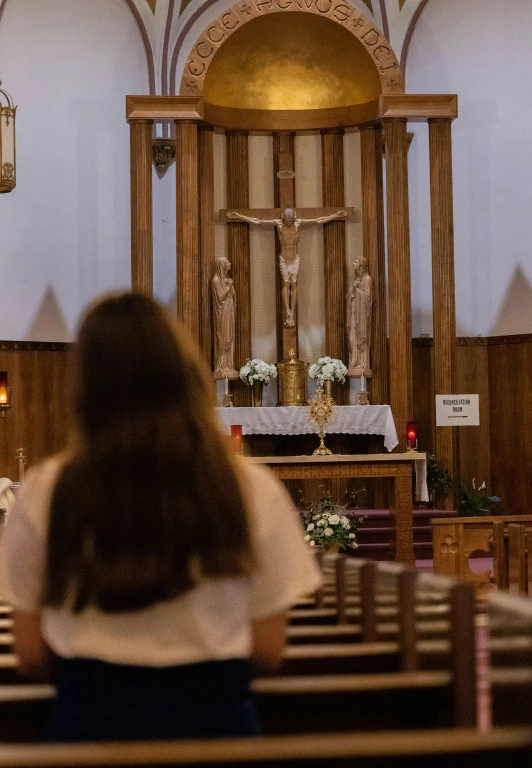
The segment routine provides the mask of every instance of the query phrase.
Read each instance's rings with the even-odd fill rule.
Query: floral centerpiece
[[[341,360],[327,356],[321,358],[309,368],[309,376],[317,381],[322,387],[325,381],[335,381],[344,383],[347,372],[347,368]]]
[[[266,362],[260,359],[248,359],[243,367],[239,370],[240,379],[245,383],[250,386],[256,383],[269,384],[271,379],[277,377],[277,369],[275,365],[266,363]]]
[[[252,387],[253,401],[253,406],[262,406],[262,390],[264,385],[268,385],[271,379],[277,377],[277,369],[275,365],[267,363],[260,359],[255,358],[253,359],[248,359],[243,367],[239,371],[240,378],[243,382]]]
[[[352,492],[347,503],[343,505],[335,504],[332,499],[331,492],[324,489],[318,503],[306,502],[307,508],[300,511],[302,523],[305,530],[305,539],[311,547],[319,546],[326,550],[357,549],[358,545],[356,537],[356,531],[357,523],[364,521],[363,517],[355,518],[355,513],[346,511],[350,501],[366,489],[360,489]]]

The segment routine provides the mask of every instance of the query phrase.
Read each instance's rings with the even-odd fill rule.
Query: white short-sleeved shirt
[[[94,658],[114,663],[154,666],[167,666],[233,658],[247,658],[251,650],[251,621],[271,616],[286,610],[300,597],[313,591],[320,583],[320,575],[311,553],[303,538],[303,532],[292,503],[285,489],[266,468],[245,461],[242,470],[242,486],[250,513],[258,566],[251,578],[227,579],[209,579],[180,597],[134,612],[104,613],[92,606],[75,615],[66,608],[42,608],[42,631],[45,639],[54,652],[63,657]],[[18,495],[17,502],[3,536],[0,553],[0,598],[23,612],[40,612],[40,597],[44,576],[49,510],[52,493],[63,462],[56,456],[30,472]]]

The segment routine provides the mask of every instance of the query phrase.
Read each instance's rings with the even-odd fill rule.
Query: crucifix
[[[297,338],[296,310],[297,306],[297,281],[299,273],[300,261],[298,246],[300,234],[300,227],[304,224],[324,224],[334,220],[352,218],[354,214],[354,208],[335,209],[331,208],[321,208],[301,209],[297,212],[291,208],[282,209],[249,209],[228,211],[224,210],[220,212],[228,222],[234,222],[243,221],[247,223],[258,225],[272,225],[276,227],[280,246],[279,253],[279,269],[282,279],[282,291],[283,325],[285,329],[294,329],[290,336]],[[283,356],[286,354],[283,343]],[[283,342],[286,340],[283,332]]]

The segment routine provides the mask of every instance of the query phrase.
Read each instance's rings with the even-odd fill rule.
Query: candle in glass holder
[[[229,393],[228,381],[228,377],[226,375],[225,378],[225,395],[228,395]]]
[[[361,380],[361,391],[365,391],[366,389],[366,380],[364,375],[362,373]]]
[[[243,451],[242,429],[242,425],[231,425],[230,430],[231,428],[231,436],[235,449],[238,453],[242,453]]]
[[[7,371],[0,371],[0,403],[8,403],[8,375]]]
[[[407,448],[410,450],[417,450],[417,422],[412,421],[407,423]]]

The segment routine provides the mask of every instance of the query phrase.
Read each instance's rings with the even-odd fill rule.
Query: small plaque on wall
[[[436,395],[436,426],[479,426],[480,422],[479,415],[479,394],[468,395],[458,394],[456,395]]]

